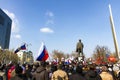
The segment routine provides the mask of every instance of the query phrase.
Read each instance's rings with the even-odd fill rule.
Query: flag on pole
[[[17,48],[14,52],[15,54],[20,51],[20,48]]]
[[[16,49],[14,53],[16,53],[20,51],[21,50],[26,50],[26,44],[25,44],[21,46]]]
[[[22,50],[26,50],[26,45],[25,44],[21,46],[20,49]]]
[[[46,61],[48,58],[49,57],[48,52],[45,45],[44,44],[43,42],[42,44],[39,51],[38,55],[36,59],[38,61]]]

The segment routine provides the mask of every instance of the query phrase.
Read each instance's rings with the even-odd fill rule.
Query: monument
[[[116,33],[115,29],[114,24],[112,13],[111,5],[109,4],[110,17],[111,28],[113,37],[115,49],[118,59],[119,64],[120,62],[120,57],[118,44],[117,40]]]
[[[78,52],[78,60],[80,57],[80,60],[84,60],[83,50],[84,46],[82,42],[81,43],[81,38],[78,43],[77,41],[76,50],[77,54]]]

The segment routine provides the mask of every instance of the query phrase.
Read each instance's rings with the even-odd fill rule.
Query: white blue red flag
[[[25,44],[21,46],[16,49],[14,53],[16,53],[20,51],[21,50],[26,50],[26,44]]]
[[[44,44],[43,42],[42,44],[39,51],[38,55],[36,59],[38,61],[46,61],[48,58],[49,57],[48,52],[45,45]]]

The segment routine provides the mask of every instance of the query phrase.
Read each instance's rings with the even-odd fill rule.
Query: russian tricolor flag
[[[26,44],[23,45],[16,49],[14,53],[16,53],[20,51],[21,50],[26,50]]]
[[[39,51],[38,55],[36,59],[38,61],[46,61],[48,58],[49,57],[48,52],[45,45],[44,44],[43,42],[42,44]]]
[[[26,45],[25,44],[21,46],[20,49],[22,50],[26,50]]]

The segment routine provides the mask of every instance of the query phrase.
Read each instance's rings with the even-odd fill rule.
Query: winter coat
[[[74,73],[76,74],[71,75],[69,79],[70,80],[86,80],[83,76],[78,73]]]
[[[33,77],[32,80],[49,80],[49,75],[45,68],[43,67],[38,67],[35,73],[33,73]]]
[[[114,80],[111,74],[107,72],[102,72],[100,75],[102,79],[103,80]]]
[[[51,80],[58,80],[58,76],[59,76],[64,80],[68,80],[68,76],[66,72],[62,70],[59,69],[53,73]]]
[[[23,75],[21,74],[17,75],[14,76],[13,78],[12,76],[10,80],[24,80],[23,77]]]
[[[97,72],[93,70],[89,70],[86,74],[85,76],[86,80],[102,80],[100,76]]]

